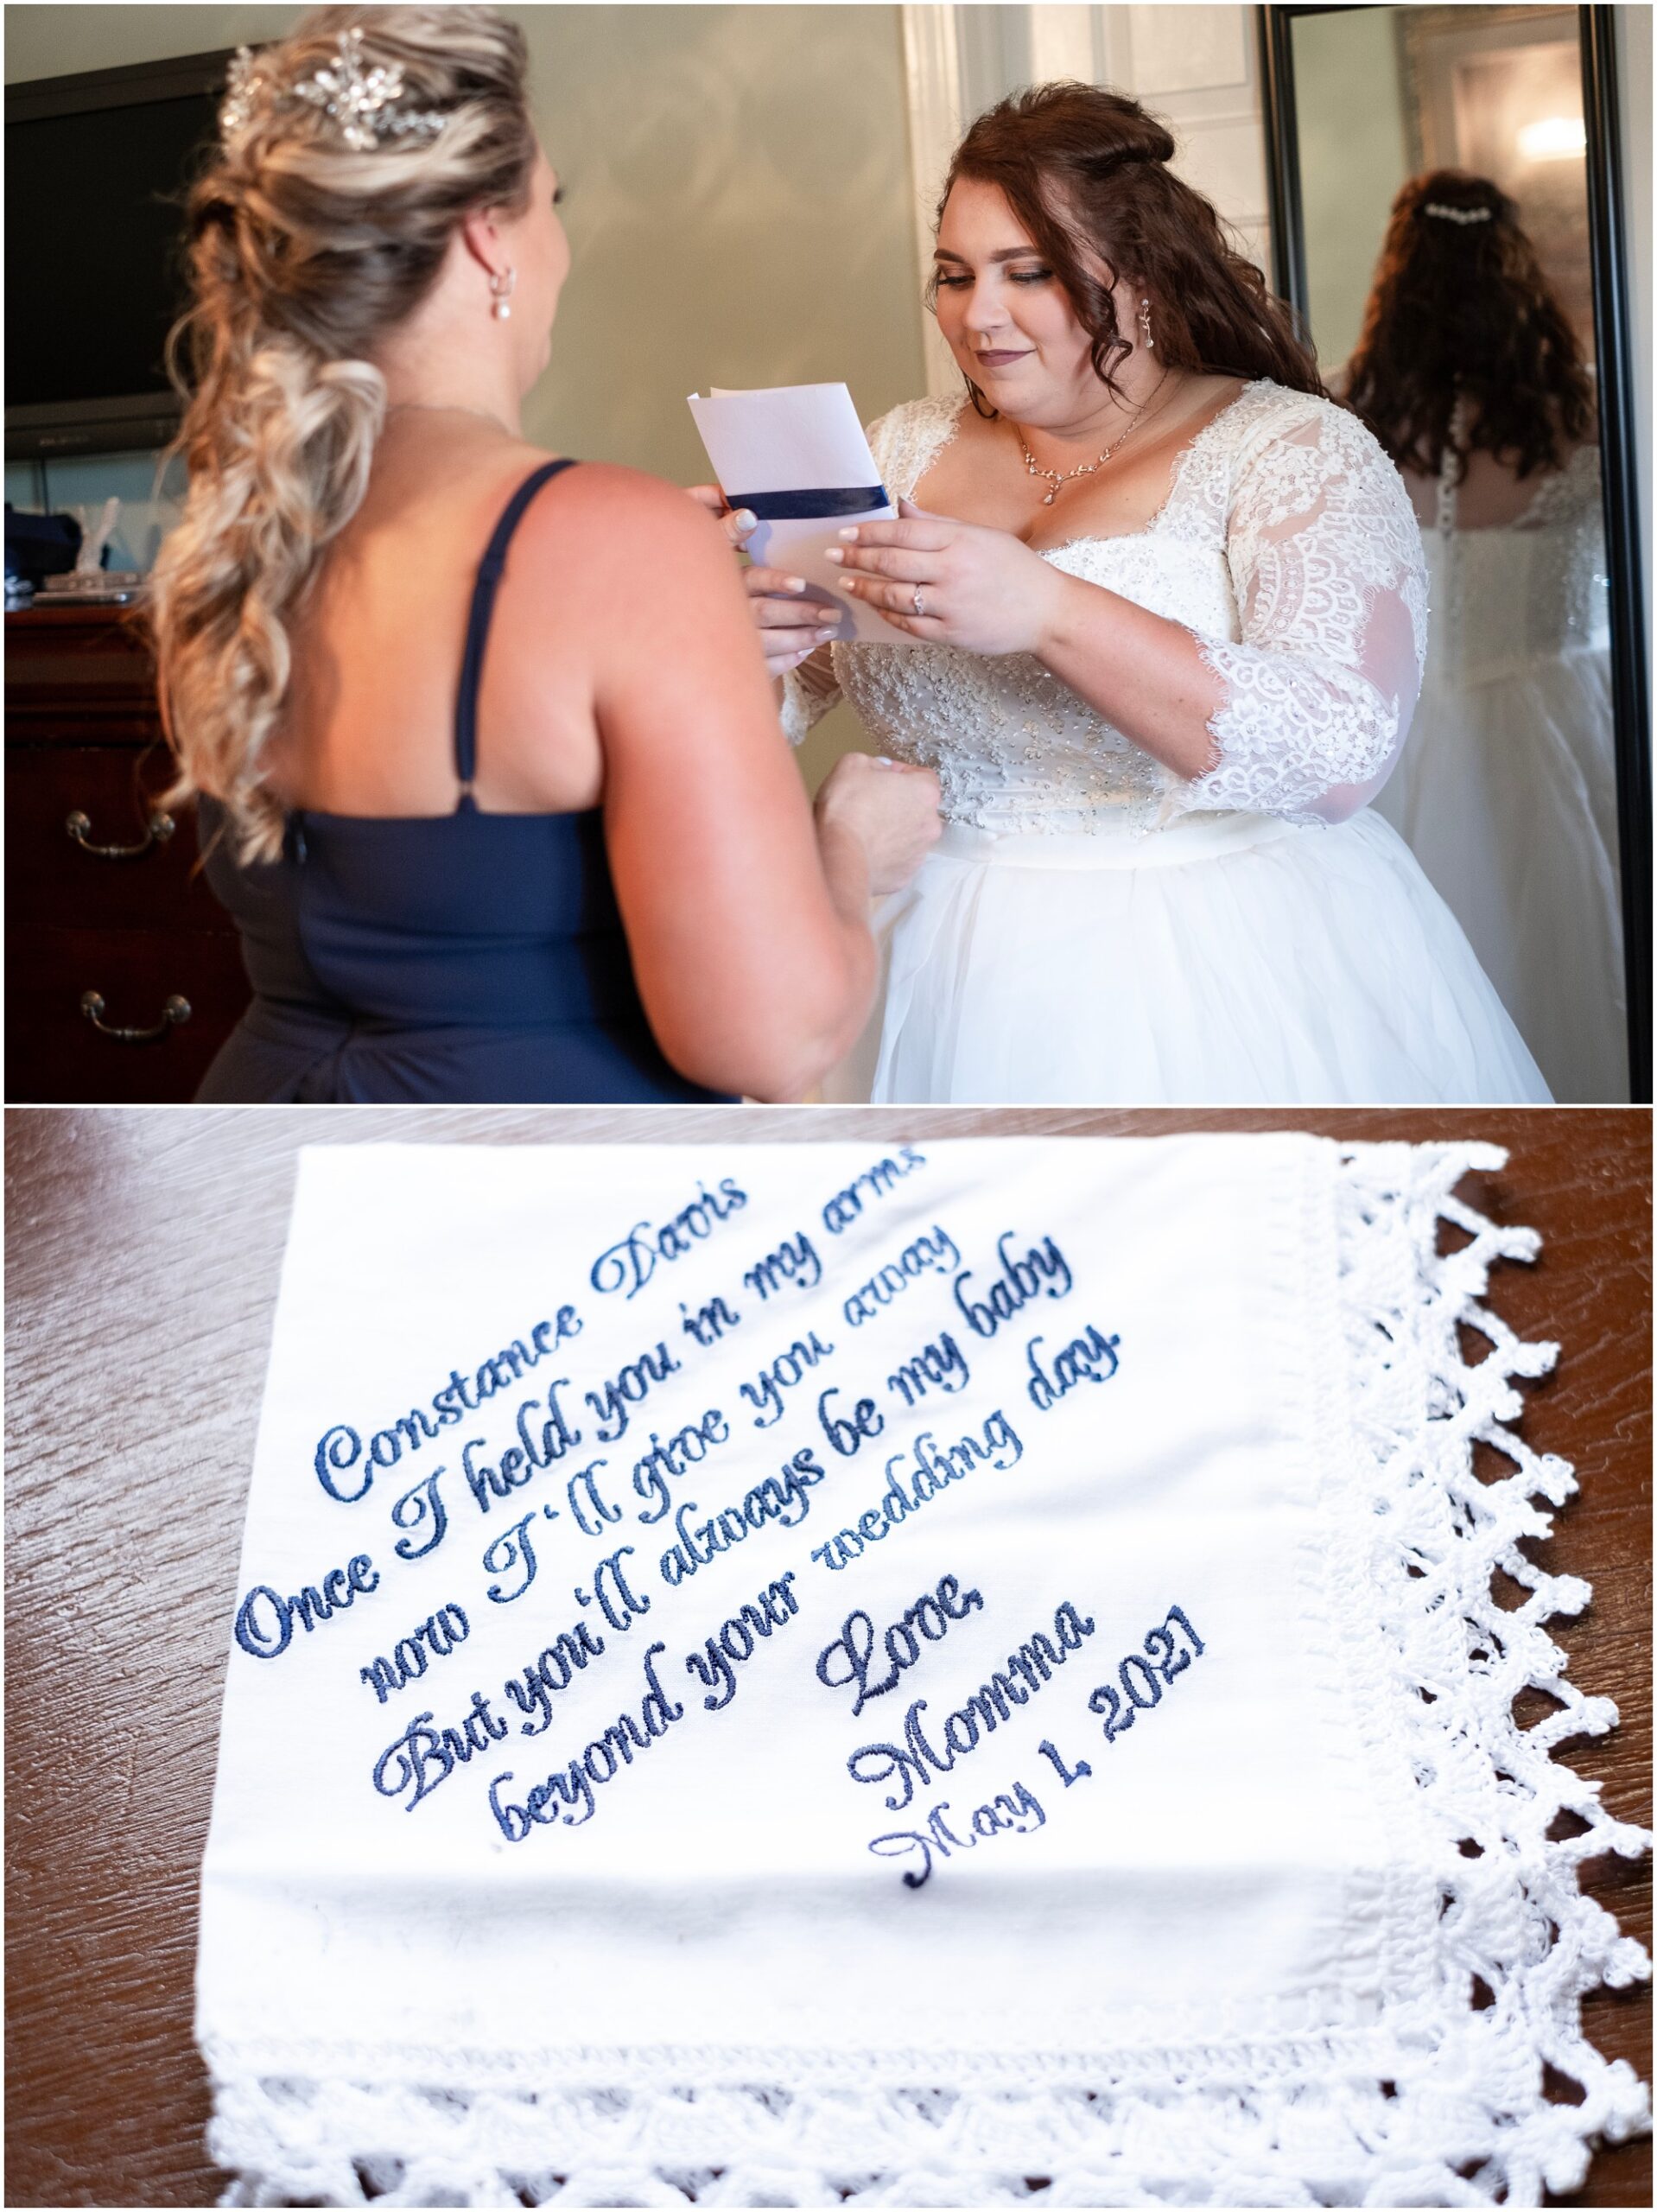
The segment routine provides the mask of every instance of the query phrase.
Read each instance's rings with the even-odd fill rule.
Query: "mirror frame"
[[[1652,887],[1652,798],[1644,589],[1637,502],[1635,388],[1632,368],[1617,74],[1611,6],[1578,7],[1586,147],[1584,160],[1591,263],[1609,597],[1621,899],[1628,1012],[1630,1098],[1639,1104],[1651,1101]],[[1274,284],[1305,326],[1309,303],[1291,28],[1296,16],[1355,11],[1345,6],[1267,4],[1258,8]]]

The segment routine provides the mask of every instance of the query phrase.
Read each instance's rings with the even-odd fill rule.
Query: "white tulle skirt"
[[[1396,832],[1367,810],[1337,828],[1300,827],[1263,817],[1191,816],[1154,835],[994,836],[951,826],[906,890],[883,902],[876,920],[884,957],[884,990],[862,1043],[825,1086],[825,1097],[881,1103],[1511,1103],[1548,1100],[1542,1076],[1450,912]]]
[[[1628,1097],[1624,974],[1616,864],[1616,778],[1608,654],[1589,648],[1551,658],[1539,657],[1520,672],[1493,681],[1455,686],[1427,682],[1400,762],[1377,802],[1451,907],[1559,1100],[1603,1103]]]

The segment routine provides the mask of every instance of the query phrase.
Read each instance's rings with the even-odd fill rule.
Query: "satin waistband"
[[[1019,868],[1057,869],[1137,869],[1180,865],[1246,851],[1295,834],[1300,825],[1271,815],[1190,812],[1160,829],[1143,830],[1114,820],[1088,832],[1055,834],[1028,832],[1000,835],[958,823],[948,823],[929,858]]]

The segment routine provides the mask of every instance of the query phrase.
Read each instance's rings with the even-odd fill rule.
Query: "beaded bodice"
[[[1422,530],[1437,616],[1427,681],[1457,684],[1486,682],[1522,673],[1534,660],[1578,650],[1603,651],[1609,648],[1609,592],[1597,447],[1587,444],[1574,450],[1565,467],[1543,478],[1529,505],[1516,522],[1495,527],[1461,528],[1448,474],[1440,482],[1437,527]]]
[[[1370,788],[1397,747],[1419,681],[1425,610],[1419,542],[1403,486],[1367,430],[1330,403],[1262,382],[1248,386],[1184,451],[1163,507],[1145,529],[1125,536],[1077,537],[1041,557],[1188,627],[1227,686],[1227,704],[1211,723],[1219,766],[1193,784],[1174,776],[1030,655],[975,655],[948,645],[834,645],[788,679],[784,722],[795,739],[842,693],[886,753],[938,772],[946,819],[1000,832],[1146,830],[1193,807],[1330,819],[1329,793]],[[908,498],[958,427],[957,403],[932,397],[898,407],[871,428],[871,444],[890,493]],[[1378,602],[1390,594],[1403,611],[1378,662],[1373,646]]]

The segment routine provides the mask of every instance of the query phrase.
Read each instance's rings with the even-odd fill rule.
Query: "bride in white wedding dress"
[[[1400,464],[1423,535],[1433,625],[1413,739],[1379,803],[1458,918],[1559,1099],[1591,1104],[1628,1097],[1608,577],[1593,378],[1512,200],[1489,179],[1441,169],[1410,180],[1397,195],[1343,397]]]
[[[1543,1080],[1451,914],[1395,832],[1366,807],[1404,742],[1419,683],[1427,614],[1420,538],[1400,479],[1367,429],[1323,396],[1314,365],[1253,267],[1228,249],[1211,207],[1166,167],[1174,143],[1135,103],[1095,88],[1059,85],[1019,95],[978,119],[955,156],[940,215],[936,310],[972,396],[900,405],[871,429],[872,447],[902,518],[846,532],[846,583],[916,644],[815,645],[778,575],[754,571],[750,586],[793,740],[843,693],[886,754],[938,771],[946,831],[916,878],[879,915],[886,961],[885,997],[862,1048],[825,1094],[892,1103],[1489,1102],[1546,1099]]]

